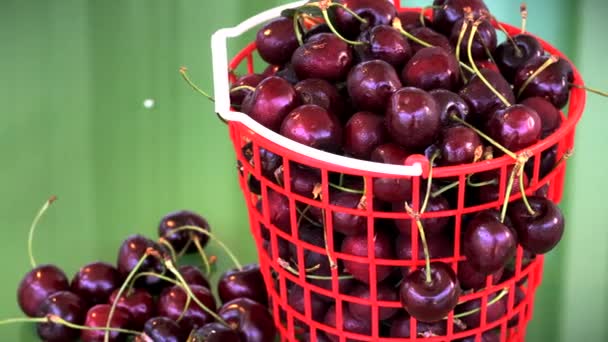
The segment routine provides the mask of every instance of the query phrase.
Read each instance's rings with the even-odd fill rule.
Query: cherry
[[[541,117],[532,109],[523,105],[515,104],[503,110],[498,110],[491,114],[489,120],[486,125],[486,130],[491,138],[510,151],[518,151],[537,143],[541,137],[542,127]]]
[[[519,68],[528,61],[536,57],[544,56],[544,49],[538,40],[533,36],[526,34],[518,34],[498,45],[493,55],[497,65],[505,79],[510,82],[513,82],[516,73]]]
[[[324,80],[311,78],[298,82],[294,87],[303,104],[312,104],[320,106],[339,118],[343,116],[345,109],[345,104],[343,99],[335,86]]]
[[[463,253],[474,269],[481,273],[488,274],[496,272],[505,266],[506,262],[515,254],[517,243],[516,237],[511,229],[490,215],[483,214],[483,212],[479,214],[468,223],[462,242],[463,248]]]
[[[423,148],[431,144],[439,133],[441,118],[438,104],[430,94],[420,89],[408,87],[400,89],[391,96],[386,113],[386,123],[389,134],[394,141],[403,147],[412,149]]]
[[[325,23],[321,23],[316,25],[310,29],[305,32],[304,33],[302,39],[303,37],[303,42],[307,42],[311,37],[313,37],[318,34],[323,33],[332,33],[332,32],[329,26]]]
[[[295,193],[308,198],[313,198],[316,185],[321,183],[321,174],[316,170],[299,166],[293,163],[290,166],[290,174],[291,192]],[[282,168],[277,170],[276,175],[276,179],[277,177],[282,185],[284,181],[283,175],[284,171]]]
[[[348,311],[355,318],[362,321],[372,321],[372,314],[370,305],[360,304],[353,302],[347,302]],[[379,284],[377,289],[376,301],[396,302],[399,300],[397,290],[396,292],[392,285],[386,284]],[[370,300],[371,296],[369,285],[359,284],[348,294],[351,296],[359,299]],[[379,307],[378,316],[378,320],[386,320],[392,317],[398,312],[398,308],[388,307]]]
[[[119,249],[117,261],[117,269],[124,278],[131,272],[146,253],[149,247],[160,252],[160,246],[153,241],[141,235],[132,235],[125,239]],[[153,276],[145,276],[138,279],[134,284],[138,287],[142,287],[155,293],[160,291],[167,285],[165,281]],[[153,256],[149,256],[145,258],[138,271],[143,272],[153,272],[158,274],[163,273],[164,267],[159,259]]]
[[[76,294],[66,291],[61,291],[50,295],[39,306],[37,314],[38,317],[45,317],[49,315],[54,315],[59,317],[68,322],[78,325],[82,325],[85,319],[86,309],[84,301]],[[55,342],[74,341],[78,339],[80,333],[78,330],[70,328],[62,324],[48,322],[46,323],[40,323],[37,328],[37,332],[42,340],[50,342]]]
[[[550,101],[556,108],[561,109],[568,103],[570,87],[569,85],[573,78],[571,65],[565,60],[560,58],[554,63],[550,65],[533,78],[530,77],[554,56],[542,56],[533,58],[519,68],[516,73],[513,82],[514,88],[520,99],[525,99],[531,97],[543,97]]]
[[[437,235],[427,240],[427,243],[429,251],[429,258],[434,259],[448,257],[454,254],[454,245],[450,238],[443,234],[441,235]],[[411,235],[407,234],[400,234],[396,241],[396,255],[401,260],[409,260],[413,259],[412,248],[412,242]],[[425,258],[423,247],[420,237],[418,239],[418,253],[417,260],[424,260]],[[402,270],[402,275],[407,276],[410,272],[410,268],[405,266]]]
[[[303,288],[297,284],[293,284],[289,290],[287,300],[288,304],[291,308],[304,315],[305,313],[305,300],[306,300]],[[327,311],[328,306],[325,299],[321,296],[311,291],[310,294],[310,298],[311,318],[315,321],[319,322],[323,322],[323,319]]]
[[[22,311],[29,317],[35,317],[38,311],[39,306],[46,298],[55,293],[62,291],[69,291],[69,286],[68,279],[62,270],[53,265],[41,265],[34,268],[26,274],[19,284],[17,295],[18,299],[18,303]]]
[[[145,323],[143,331],[144,336],[136,338],[136,342],[145,342],[149,341],[158,342],[182,342],[186,336],[179,326],[175,321],[165,317],[155,317],[150,319]]]
[[[315,268],[315,270],[307,273],[308,275],[330,276],[330,264],[327,256],[310,250],[304,249],[303,252],[303,263],[297,263],[299,268],[310,269]],[[325,248],[326,241],[323,230],[322,228],[316,227],[308,224],[304,224],[298,228],[298,239],[301,241],[317,247]],[[288,248],[289,248],[291,259],[297,260],[297,249],[295,244],[289,244]]]
[[[352,64],[353,60],[352,52],[350,46],[335,35],[330,33],[321,33],[312,37],[303,45],[296,49],[291,60],[292,64],[297,75],[300,79],[319,78],[329,81],[340,81],[345,78]]]
[[[247,96],[244,100],[241,109],[242,112],[248,114],[253,119],[264,126],[276,131],[279,129],[283,120],[288,113],[300,104],[300,100],[296,92],[289,82],[282,78],[275,76],[271,76],[259,83],[254,92]]]
[[[348,93],[356,108],[362,111],[370,111],[378,113],[382,113],[386,110],[387,101],[393,93],[402,86],[401,82],[393,66],[382,60],[370,60],[372,61],[363,62],[354,66],[348,75],[347,82]]]
[[[457,21],[465,17],[465,8],[470,7],[474,19],[478,18],[489,11],[483,0],[434,0],[433,5],[435,6],[433,9],[433,27],[446,35],[450,33],[456,25]]]
[[[105,304],[114,290],[118,289],[122,284],[124,279],[117,269],[108,263],[100,262],[95,262],[82,267],[75,275],[71,283],[71,289],[73,292],[86,300],[90,306],[101,304]]]
[[[155,305],[153,297],[145,290],[141,289],[134,289],[126,295],[126,293],[122,295],[116,304],[116,307],[121,308],[129,312],[131,316],[131,322],[132,328],[139,330],[143,328],[146,323],[155,313]],[[109,304],[113,304],[117,300],[118,290],[116,290],[111,295],[109,299]]]
[[[411,34],[422,41],[432,46],[441,48],[448,52],[453,53],[454,49],[450,43],[449,39],[445,36],[439,33],[428,27],[420,27],[409,30]],[[414,41],[411,41],[412,46],[414,54],[418,52],[419,50],[428,47],[418,43]]]
[[[185,280],[187,284],[192,285],[197,285],[211,289],[209,282],[200,269],[194,266],[190,265],[183,265],[178,268],[179,272]]]
[[[329,152],[336,152],[340,150],[342,137],[342,128],[336,116],[319,106],[315,105],[304,105],[296,108],[288,114],[281,126],[280,131],[281,135],[307,146]]]
[[[498,201],[500,197],[500,187],[499,183],[500,179],[500,170],[494,170],[476,174],[473,178],[478,182],[489,182],[494,181],[494,183],[474,188],[475,196],[479,204],[483,204]],[[520,178],[515,176],[510,196],[514,196],[520,193]],[[512,172],[514,165],[508,165],[506,171],[506,179],[507,183]],[[529,181],[528,177],[524,172],[523,179],[523,184],[524,188],[528,187]],[[506,193],[506,189],[502,191]]]
[[[557,145],[551,148],[546,150],[541,153],[540,167],[539,172],[539,180],[545,177],[552,171],[553,171],[556,165],[557,153]],[[524,177],[529,178],[533,178],[533,169],[536,157],[532,157],[526,164]],[[547,197],[548,187],[546,184],[545,187],[539,189],[539,195],[545,193],[544,197]]]
[[[129,311],[116,307],[111,318],[109,316],[111,310],[111,306],[107,304],[99,304],[89,309],[87,313],[84,325],[91,328],[104,328],[109,325],[110,328],[126,329],[130,327],[130,316]],[[82,330],[80,338],[84,342],[99,342],[104,341],[104,336],[106,332],[102,330]],[[109,334],[109,341],[126,341],[127,337],[124,333],[120,333],[112,330]]]
[[[358,40],[365,43],[360,45],[355,46],[355,50],[363,61],[373,60],[377,59],[382,60],[390,64],[395,68],[402,68],[412,55],[412,49],[407,39],[399,31],[392,27],[387,25],[375,26],[365,31],[360,35]]]
[[[447,326],[446,321],[441,320],[436,322],[430,323],[423,322],[421,321],[417,322],[416,337],[422,337],[443,336],[447,334]],[[410,330],[410,317],[405,315],[401,315],[393,320],[391,326],[390,332],[390,336],[393,337],[410,338],[411,331]]]
[[[332,223],[333,231],[341,233],[345,235],[352,236],[363,234],[367,231],[367,217],[343,212],[338,209],[336,210],[332,210]],[[339,191],[331,193],[330,199],[330,203],[335,206],[351,209],[358,209],[362,211],[361,215],[365,215],[365,211],[362,200],[362,195],[354,193]],[[319,214],[318,221],[323,222],[322,218]],[[316,216],[319,211],[313,211],[313,215]]]
[[[542,133],[541,137],[545,138],[558,129],[562,122],[562,117],[558,109],[550,102],[543,98],[539,97],[531,97],[523,100],[521,104],[526,106],[536,112],[540,118],[542,123]]]
[[[218,295],[222,302],[225,303],[237,298],[249,298],[263,305],[267,305],[268,294],[265,287],[263,277],[258,264],[250,264],[244,266],[240,269],[232,269],[225,272],[220,278],[218,284]]]
[[[483,145],[480,137],[473,129],[463,126],[454,126],[444,130],[441,142],[439,146],[441,153],[441,158],[440,163],[443,165],[456,165],[472,163],[480,156],[480,152],[483,151]]]
[[[289,61],[290,57],[299,45],[294,29],[293,19],[282,17],[274,20],[264,25],[258,32],[256,38],[256,47],[262,59],[270,64],[282,65]]]
[[[340,250],[343,253],[363,257],[368,257],[368,243],[367,234],[355,236],[347,236],[343,241]],[[387,233],[381,230],[376,230],[373,242],[375,259],[392,259],[394,256],[394,251],[392,239]],[[361,263],[349,260],[344,260],[344,264],[345,268],[354,278],[367,284],[370,282],[370,269],[372,266],[365,263]],[[393,270],[392,266],[378,265],[376,268],[376,281],[380,282],[388,277]]]
[[[369,160],[374,149],[387,141],[387,135],[384,123],[384,118],[373,113],[369,112],[358,112],[351,117],[346,124],[344,130],[344,150],[347,154],[360,159]]]
[[[290,209],[288,197],[271,189],[268,189],[267,198],[269,209],[270,223],[277,227],[279,229],[287,233],[291,233]],[[259,203],[260,208],[259,208],[262,214],[261,199]]]
[[[400,286],[400,294],[402,305],[410,315],[423,322],[435,322],[441,320],[446,317],[448,313],[456,307],[461,290],[456,275],[450,266],[443,263],[435,262],[430,264],[430,281],[427,281],[424,269],[419,269],[411,273],[405,278]]]
[[[443,89],[436,89],[429,92],[431,94],[439,106],[442,125],[447,126],[451,125],[453,122],[450,118],[452,114],[456,115],[463,120],[467,121],[470,110],[466,101],[456,93]]]
[[[460,78],[459,64],[453,54],[439,47],[427,47],[419,50],[409,61],[403,70],[401,76],[403,83],[409,86],[420,88],[424,90],[431,90],[439,88],[450,90],[454,90],[459,86]]]
[[[182,210],[178,211],[172,212],[162,218],[158,227],[158,235],[168,241],[177,252],[183,250],[191,239],[196,238],[198,239],[201,246],[204,247],[208,241],[208,236],[199,232],[187,231],[171,232],[174,230],[184,226],[195,226],[210,232],[210,227],[206,219],[194,212],[186,210]],[[187,252],[194,252],[197,250],[195,246],[190,246]]]
[[[481,323],[481,299],[474,299],[458,305],[455,309],[455,314],[461,314],[468,313],[471,311],[477,310],[476,312],[468,314],[459,318],[466,326],[466,329],[474,329],[479,327]],[[490,304],[490,302],[496,298],[498,294],[494,293],[488,296],[486,309],[486,323],[488,324],[496,321],[504,317],[507,313],[507,309],[504,301],[500,299],[495,302]]]
[[[486,287],[486,282],[487,274],[478,272],[468,260],[459,261],[457,274],[462,290],[480,290]],[[500,268],[492,274],[492,284],[496,285],[500,283],[502,279],[504,268]]]
[[[387,202],[392,202],[405,201],[411,199],[412,193],[412,186],[411,179],[407,178],[393,178],[375,178],[373,188],[374,197]],[[371,161],[389,164],[403,165],[410,154],[396,144],[389,143],[389,144],[380,145],[373,150],[370,157]]]
[[[188,340],[188,342],[239,342],[243,341],[243,337],[236,331],[217,322],[213,322],[205,325],[192,333],[192,334]]]
[[[489,20],[481,20],[471,46],[471,53],[474,60],[482,60],[491,57],[497,45],[497,35],[495,29]],[[468,43],[473,25],[469,23],[460,44],[460,59],[465,62],[469,61],[467,52],[469,47]],[[460,37],[463,26],[465,22],[464,18],[456,22],[451,32],[450,39],[452,45],[456,46]]]
[[[491,91],[478,75],[475,75],[464,88],[460,91],[459,95],[468,103],[471,111],[471,115],[469,115],[469,121],[476,123],[484,123],[487,119],[487,114],[499,108],[505,108],[506,106],[495,93]],[[515,103],[515,97],[510,85],[499,72],[488,69],[482,69],[480,72],[505,99],[510,103]]]
[[[354,317],[344,305],[342,311],[342,327],[343,331],[369,336],[371,333],[371,321],[367,320],[359,320]],[[337,323],[337,310],[334,304],[327,312],[324,319],[325,324],[332,327],[338,328]],[[329,340],[333,342],[337,342],[341,339],[337,336],[332,334],[326,333]],[[344,341],[351,342],[359,341],[358,340],[348,338]]]
[[[300,80],[297,75],[291,63],[287,63],[286,65],[282,67],[278,72],[277,70],[276,76],[281,78],[283,79],[293,86],[293,85],[297,84]]]
[[[232,91],[232,89],[243,86],[246,86],[255,88],[266,76],[258,74],[252,73],[253,74],[248,74],[238,77],[235,82],[231,85],[230,100],[232,105],[240,106],[247,95],[248,95],[253,91],[248,89],[244,88],[237,90]]]
[[[260,304],[247,298],[238,298],[224,304],[217,313],[234,329],[241,332],[244,336],[243,341],[252,342],[265,342],[274,340],[276,333],[276,329],[274,324],[274,320],[266,308]]]
[[[275,76],[277,72],[281,69],[281,66],[279,65],[273,65],[271,64],[266,67],[262,73],[263,76],[266,77]]]
[[[436,235],[443,234],[446,230],[450,221],[450,216],[441,216],[443,217],[425,218],[421,220],[426,232],[429,235]],[[435,197],[430,197],[425,212],[437,212],[450,210],[449,202],[443,196],[437,196]],[[411,219],[395,219],[395,225],[402,235],[411,236]],[[404,203],[402,202],[393,202],[392,206],[393,212],[405,212]]]
[[[347,11],[338,6],[332,7],[334,23],[340,33],[350,38],[355,38],[361,31],[367,27],[372,27],[382,25],[389,25],[397,15],[397,11],[393,4],[388,1],[366,0],[342,0],[341,3],[346,7],[367,21],[363,26],[360,21]]]
[[[157,313],[162,316],[175,320],[181,317],[183,318],[178,322],[183,331],[190,331],[196,327],[200,327],[207,323],[214,321],[213,317],[201,307],[193,301],[189,304],[184,313],[184,307],[186,306],[188,295],[186,291],[181,286],[174,286],[164,290],[158,299],[157,306]],[[215,300],[210,290],[204,287],[196,285],[190,285],[190,288],[195,297],[210,310],[216,312],[216,305]]]
[[[423,26],[420,18],[420,14],[415,12],[404,11],[397,14],[401,22],[402,28],[407,31],[417,28],[422,27],[429,27],[433,25],[427,16],[423,16],[424,24]]]
[[[554,248],[562,238],[564,230],[565,223],[563,215],[558,206],[547,198],[534,196],[527,199],[534,214],[529,213],[523,200],[516,201],[509,206],[509,215],[514,227],[517,232],[519,241],[523,248],[535,254],[543,254],[548,252]]]

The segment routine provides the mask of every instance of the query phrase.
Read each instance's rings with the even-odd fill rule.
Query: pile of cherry
[[[21,281],[18,290],[18,302],[22,310],[30,318],[4,319],[0,324],[23,322],[37,323],[37,334],[43,341],[56,342],[82,341],[87,342],[127,341],[130,336],[141,342],[200,342],[204,341],[229,342],[272,342],[276,334],[273,318],[267,308],[267,293],[259,266],[255,264],[242,266],[226,246],[212,235],[207,220],[192,211],[173,212],[162,218],[158,227],[159,239],[155,241],[141,235],[128,236],[120,246],[116,265],[103,262],[93,262],[82,267],[70,280],[61,269],[53,265],[36,265],[31,252],[31,242],[36,223],[55,198],[51,198],[43,207],[32,224],[29,248],[32,268]],[[226,271],[219,279],[216,292],[222,304],[219,308],[207,278],[213,269],[214,258],[206,255],[203,248],[211,238],[223,247],[235,263],[236,268]],[[180,256],[197,251],[201,254],[205,272],[192,265],[176,265]]]

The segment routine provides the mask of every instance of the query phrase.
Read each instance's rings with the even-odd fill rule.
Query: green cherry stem
[[[342,186],[343,186],[344,180],[344,174],[342,173],[340,173],[339,180],[339,184],[337,185]]]
[[[523,170],[519,170],[519,175],[518,173],[520,191],[522,196],[522,200],[529,214],[535,217],[537,213],[534,210],[529,203],[525,189],[524,184],[524,180],[523,176],[524,174]]]
[[[461,48],[461,44],[464,38],[469,22],[466,20],[464,20],[462,26],[461,25],[461,30],[457,41],[455,55],[456,53],[456,58],[459,62],[461,60],[460,58]],[[459,68],[461,69],[461,74],[464,78],[465,75],[462,71],[462,65],[459,64]],[[466,83],[466,78],[465,81]]]
[[[350,14],[362,24],[366,24],[369,22],[368,21],[346,6],[340,3],[332,2],[334,1],[329,1],[329,8],[334,7],[339,7]]]
[[[489,142],[494,146],[499,149],[504,153],[508,155],[514,159],[518,159],[518,156],[513,152],[512,152],[504,147],[484,133],[475,127],[454,114],[453,114],[449,117],[453,120],[473,130],[483,138]]]
[[[426,283],[429,284],[432,282],[430,263],[430,255],[427,242],[426,237],[422,223],[419,214],[414,212],[414,211],[406,201],[405,206],[406,212],[414,218],[418,229],[420,238],[422,243],[425,256],[425,267]]]
[[[467,177],[467,185],[473,187],[483,187],[491,185],[495,185],[497,184],[497,180],[496,179],[488,180],[490,181],[478,182],[473,182],[471,179],[471,177]]]
[[[538,69],[534,71],[532,75],[527,79],[526,80],[519,90],[517,95],[518,99],[522,95],[524,91],[532,81],[535,78],[550,66],[558,61],[558,57],[551,55],[549,59],[542,64]]]
[[[211,274],[211,267],[207,256],[202,246],[198,237],[194,236],[191,238],[198,252],[201,257],[203,264],[204,265],[206,274],[209,275]]]
[[[425,12],[429,9],[438,9],[442,8],[442,6],[434,5],[428,5],[430,6],[426,6],[421,9],[419,17],[420,25],[421,23],[422,27],[426,27],[425,16]]]
[[[304,44],[301,29],[299,12],[296,8],[294,15],[293,16],[293,28],[299,45],[301,46]]]
[[[138,280],[143,277],[154,277],[178,286],[182,286],[181,283],[180,283],[173,279],[164,275],[152,272],[140,272],[134,277],[133,278],[129,287],[125,292],[127,295],[131,293],[132,293],[134,285],[137,281]]]
[[[520,6],[520,12],[522,20],[521,27],[521,34],[526,33],[526,29],[528,16],[528,11],[527,6],[525,2],[522,2]]]
[[[158,240],[159,243],[164,246],[168,249],[171,255],[172,259],[177,261],[177,254],[175,250],[169,241],[167,241],[164,237],[160,237]]]
[[[456,187],[459,185],[459,181],[455,181],[439,189],[431,194],[432,197],[434,198]]]
[[[182,77],[194,90],[202,95],[212,102],[215,102],[215,99],[210,95],[197,86],[190,78],[187,72],[187,68],[182,66],[183,67],[180,67],[179,71]]]
[[[501,223],[504,223],[506,216],[507,209],[513,186],[515,177],[516,177],[518,170],[521,167],[518,162],[513,168],[512,172],[511,172],[507,187],[506,189],[505,196],[502,207],[500,219]]]
[[[324,19],[330,29],[338,38],[351,45],[362,45],[365,43],[358,41],[353,41],[346,38],[341,35],[333,25],[329,17],[327,8],[325,8],[321,7],[321,11]]]
[[[487,303],[487,306],[490,306],[496,303],[501,300],[504,296],[508,294],[508,288],[504,288],[497,296]],[[480,308],[476,308],[471,310],[457,314],[456,313],[453,317],[458,319],[472,315],[480,311],[482,309]]]
[[[241,85],[230,89],[230,92],[235,92],[240,90],[244,90],[255,91],[256,88],[248,85]]]
[[[182,249],[177,255],[177,259],[174,260],[178,260],[182,258],[186,253],[189,249],[192,243],[192,241],[193,240],[189,239],[186,244]]]
[[[235,256],[232,252],[221,240],[217,239],[214,235],[207,231],[199,227],[195,226],[188,225],[184,225],[172,231],[171,234],[176,233],[182,231],[186,231],[197,232],[205,235],[216,242],[228,255],[231,259],[239,271],[243,269],[242,265]]]
[[[37,264],[33,255],[33,243],[34,233],[37,226],[40,220],[44,214],[53,202],[56,201],[57,197],[53,195],[45,202],[36,215],[30,227],[28,237],[28,253],[32,269],[36,268]]]
[[[317,227],[322,227],[322,225],[321,225],[310,218],[306,215],[307,211],[310,209],[310,205],[308,205],[302,210],[301,210],[298,208],[296,208],[296,210],[300,216],[298,217],[297,226],[300,227],[301,222],[303,219],[307,221],[309,223]]]
[[[583,85],[579,85],[571,83],[569,85],[575,88],[582,89],[590,92],[604,97],[608,97],[608,92],[593,88]]]
[[[347,188],[340,185],[332,184],[334,183],[329,183],[329,186],[335,189],[345,192],[355,194],[363,194],[365,193],[364,190],[359,190]]]
[[[427,182],[427,187],[424,200],[420,211],[421,214],[425,212],[427,208],[428,204],[431,194],[431,189],[433,177],[433,169],[434,169],[433,165],[436,159],[440,156],[440,152],[439,151],[435,151],[431,157],[430,162],[430,168],[428,177]]]
[[[324,238],[324,248],[327,254],[327,256],[330,266],[331,269],[337,268],[337,265],[333,257],[330,252],[329,245],[328,246],[327,232],[325,218],[325,211],[326,210],[322,209],[322,215],[323,225],[322,223],[323,228]]]
[[[299,271],[292,267],[289,262],[286,261],[278,257],[277,261],[279,265],[283,268],[296,276],[299,276]],[[309,279],[316,280],[330,280],[333,278],[330,276],[324,276],[312,275],[306,274],[305,277]],[[341,275],[343,276],[338,276],[338,279],[341,280],[349,279],[353,279],[353,275]],[[316,265],[316,266],[318,270],[319,265]]]

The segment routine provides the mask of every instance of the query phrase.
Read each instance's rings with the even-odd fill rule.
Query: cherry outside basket
[[[373,242],[377,229],[383,229],[382,222],[411,218],[405,211],[399,212],[376,206],[374,200],[374,185],[377,180],[411,180],[412,208],[417,211],[421,203],[420,189],[426,181],[429,171],[429,161],[423,156],[412,156],[402,165],[388,165],[353,159],[323,152],[289,140],[257,123],[248,116],[230,108],[229,85],[236,77],[234,70],[245,62],[249,73],[263,70],[254,70],[255,43],[248,44],[228,63],[227,38],[237,37],[267,21],[279,16],[282,10],[302,5],[304,0],[275,8],[259,14],[233,28],[221,29],[212,36],[212,44],[216,111],[228,124],[239,167],[239,179],[248,209],[251,230],[256,242],[260,265],[270,297],[271,309],[282,341],[297,341],[304,333],[311,342],[322,339],[321,335],[332,336],[337,341],[452,341],[470,337],[482,342],[482,333],[493,330],[502,341],[523,341],[527,324],[532,317],[535,292],[542,279],[543,256],[529,256],[518,246],[510,277],[499,283],[488,277],[486,289],[461,296],[460,302],[481,299],[480,327],[463,331],[454,324],[453,312],[447,318],[447,334],[440,336],[418,336],[402,339],[384,337],[387,327],[378,320],[379,308],[402,308],[398,301],[377,301],[377,267],[400,268],[412,268],[424,265],[415,222],[411,220],[411,259],[375,259]],[[457,271],[461,255],[460,237],[463,221],[472,214],[486,209],[499,207],[503,200],[509,172],[507,168],[515,163],[511,157],[503,157],[468,165],[433,168],[433,182],[460,180],[452,195],[457,206],[445,211],[423,213],[422,218],[448,218],[453,229],[453,254],[437,260],[448,263]],[[586,96],[584,90],[573,88],[567,113],[560,129],[527,150],[535,157],[530,160],[528,195],[543,190],[552,201],[559,202],[562,196],[566,163],[557,162],[573,147],[576,126],[583,112]],[[357,215],[367,220],[367,258],[338,252],[339,235],[333,232],[332,218],[336,212]],[[499,197],[497,201],[474,206],[464,201],[466,192],[473,190],[466,186],[466,175],[491,170],[500,173]],[[365,205],[349,208],[331,205],[330,182],[335,182],[342,173],[346,179],[365,179]],[[344,293],[345,282],[339,279],[345,261],[369,268],[369,299],[354,298]],[[364,335],[343,331],[344,304],[349,302],[371,306],[371,334]],[[320,213],[325,226],[326,245],[300,239],[298,221],[311,218],[301,212]],[[332,279],[319,281],[308,277],[305,265],[309,255],[322,255],[340,266],[327,271]],[[506,314],[491,322],[486,322],[488,301],[504,289],[508,289]],[[317,196],[309,189],[304,193],[300,185],[289,181],[293,172],[307,169],[318,179]],[[317,313],[319,298],[325,305],[334,304],[336,309],[336,324],[329,327]],[[265,163],[278,160],[282,167],[280,174],[268,174],[262,170]],[[276,218],[276,205],[288,206],[289,217]],[[539,39],[547,52],[565,58],[563,54],[547,43]],[[503,24],[510,34],[520,33],[519,29]],[[575,84],[583,84],[578,71],[574,68]],[[418,322],[410,318],[410,331],[416,331]],[[551,172],[541,172],[544,163],[551,163]],[[403,9],[397,0],[395,4],[399,10],[416,11],[421,9]],[[276,222],[287,219],[280,228]],[[522,195],[515,195],[510,200],[517,200]],[[268,157],[269,151],[275,155],[274,159]]]

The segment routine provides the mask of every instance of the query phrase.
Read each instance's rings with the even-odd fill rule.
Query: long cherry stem
[[[509,150],[484,133],[483,132],[467,122],[456,115],[452,114],[450,118],[455,121],[475,131],[476,133],[489,142],[494,146],[499,149],[504,153],[508,155],[514,159],[517,159],[518,157],[515,153]]]
[[[523,167],[519,170],[519,183],[520,191],[522,196],[522,200],[529,214],[533,216],[536,216],[536,212],[534,210],[531,206],[528,200],[527,195],[525,191],[524,181],[523,174],[524,176]]]
[[[427,208],[429,202],[430,196],[432,191],[431,191],[433,176],[433,169],[434,169],[433,165],[436,159],[440,156],[440,152],[439,151],[435,151],[431,157],[430,162],[430,168],[428,177],[427,182],[427,187],[423,203],[421,207],[420,212],[421,214],[425,212]]]
[[[187,68],[185,67],[180,67],[179,71],[182,76],[182,77],[194,90],[202,95],[212,102],[215,102],[215,99],[200,88],[191,80],[187,72]]]
[[[439,189],[431,194],[432,197],[434,198],[456,187],[459,185],[459,181],[454,181],[454,182],[447,185]]]
[[[425,12],[429,9],[439,9],[443,7],[444,6],[432,5],[428,5],[430,6],[426,6],[421,9],[419,19],[422,26],[422,27],[426,27],[425,16]]]
[[[329,1],[329,8],[334,7],[339,7],[350,14],[362,24],[368,24],[368,21],[349,8],[343,4],[334,2],[333,1]]]
[[[519,90],[517,95],[518,99],[522,95],[524,91],[533,80],[540,74],[550,66],[558,61],[558,57],[552,55],[549,59],[542,64],[538,69],[534,71],[532,75],[527,79],[526,80]]]
[[[464,38],[469,22],[465,19],[462,24],[460,34],[459,32],[458,42],[457,40],[455,55],[456,53],[456,58],[459,62],[461,60],[460,56],[461,48],[461,44]],[[461,74],[464,78],[465,75],[462,71],[462,65],[459,64],[459,68],[461,69]],[[466,78],[465,81],[466,83]]]
[[[608,92],[600,90],[583,85],[579,85],[571,83],[570,82],[570,86],[580,89],[583,89],[590,92],[604,97],[608,97]]]
[[[36,215],[30,227],[28,237],[28,253],[32,269],[36,268],[37,264],[33,255],[33,243],[34,233],[37,226],[40,220],[44,214],[53,202],[56,201],[57,197],[53,195],[45,202]]]
[[[234,92],[238,91],[243,90],[255,91],[256,88],[248,85],[241,85],[230,89],[230,92]]]
[[[507,209],[512,190],[515,177],[518,171],[519,165],[520,164],[516,164],[513,168],[513,169],[510,176],[508,184],[506,189],[505,196],[502,207],[500,219],[501,223],[504,223],[506,216]]]
[[[528,16],[528,11],[527,6],[525,2],[522,2],[520,6],[520,12],[522,20],[521,27],[521,34],[526,33],[526,29]]]
[[[405,206],[406,212],[412,216],[415,220],[418,230],[420,238],[422,243],[425,256],[425,263],[426,273],[425,271],[426,279],[426,283],[429,284],[432,282],[430,263],[430,255],[427,242],[426,237],[422,223],[420,219],[419,214],[415,213],[413,209],[409,205],[406,201]]]
[[[327,233],[325,215],[326,213],[324,209],[322,209],[322,218],[323,222],[322,227],[323,225],[324,241],[324,247],[326,252],[330,267],[331,269],[337,268],[337,265],[332,255],[331,255],[328,243]]]
[[[171,243],[164,238],[165,237],[160,237],[158,240],[158,242],[167,248],[172,257],[172,259],[177,261],[177,254]]]
[[[299,217],[297,222],[297,226],[300,227],[300,226],[302,219],[306,220],[308,222],[313,225],[317,227],[322,227],[322,225],[321,225],[310,218],[306,215],[306,212],[309,210],[310,206],[311,205],[307,205],[303,210],[301,210],[298,208],[296,208],[296,210],[300,216]]]
[[[64,319],[57,315],[50,314],[44,317],[30,318],[13,318],[2,320],[0,320],[0,325],[23,323],[50,323],[59,324],[75,330],[99,331],[114,332],[135,335],[140,335],[141,332],[125,329],[109,327],[92,327],[81,325],[75,324]]]
[[[329,183],[329,186],[335,189],[345,192],[355,194],[363,194],[365,193],[364,190],[359,190],[347,188],[343,186],[334,184],[333,183]]]
[[[292,267],[289,262],[286,261],[280,258],[277,261],[279,265],[283,268],[296,276],[299,276],[299,271]],[[324,276],[312,275],[306,274],[305,277],[309,279],[318,280],[330,280],[333,278],[330,276]],[[338,277],[339,280],[353,279],[353,275],[343,275]],[[316,265],[318,269],[318,267],[320,265]]]
[[[296,8],[294,15],[293,16],[293,27],[298,43],[300,46],[304,44],[301,29],[299,12]]]
[[[504,296],[508,294],[508,288],[504,288],[497,296],[487,303],[487,306],[490,306],[496,303],[501,300]],[[480,308],[476,308],[471,310],[457,314],[456,314],[452,317],[457,318],[461,318],[469,316],[474,314],[480,311],[482,309]]]
[[[205,271],[208,276],[211,274],[211,267],[209,261],[205,252],[202,246],[198,237],[194,236],[195,237],[192,237],[193,242],[198,252],[201,257],[204,267],[205,267]]]
[[[235,256],[232,252],[221,240],[217,239],[214,235],[207,231],[199,227],[195,226],[188,225],[184,225],[172,231],[172,233],[176,233],[180,231],[191,231],[200,233],[208,237],[216,242],[228,255],[232,260],[238,270],[242,270],[242,265]]]

